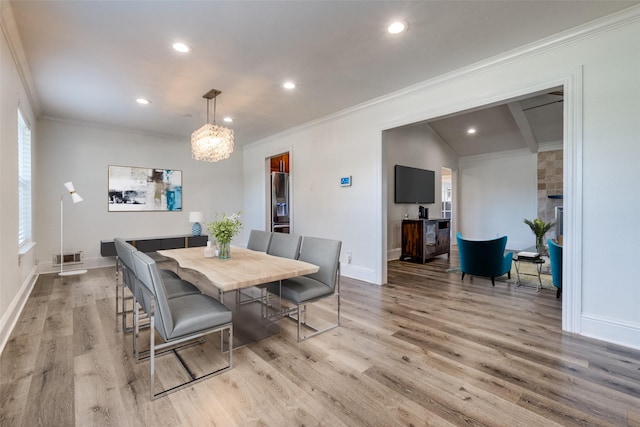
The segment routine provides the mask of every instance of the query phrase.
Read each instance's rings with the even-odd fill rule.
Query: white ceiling
[[[217,102],[219,123],[224,115],[233,116],[237,145],[247,143],[540,39],[638,3],[634,1],[258,1],[48,1],[14,0],[11,4],[37,96],[37,113],[46,117],[83,121],[171,136],[184,140],[206,120],[206,102],[201,96],[212,87],[223,91]],[[393,36],[386,32],[387,25],[397,17],[409,21],[409,32]],[[482,121],[496,127],[506,111],[476,112],[488,115]],[[191,46],[192,52],[185,55],[171,50],[171,43],[180,40]],[[291,93],[279,87],[285,79],[295,80],[299,87]],[[444,137],[457,131],[443,121],[438,131]],[[149,97],[153,104],[143,107],[134,102],[137,96]],[[527,114],[529,120],[542,113],[542,109]]]
[[[458,156],[463,157],[526,148],[535,153],[545,144],[552,146],[561,145],[563,138],[563,88],[553,88],[542,94],[532,94],[524,99],[508,100],[502,104],[478,109],[428,121],[429,125]],[[467,131],[470,127],[475,129],[475,133],[470,135]]]

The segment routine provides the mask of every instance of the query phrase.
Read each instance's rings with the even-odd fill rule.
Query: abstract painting
[[[108,173],[108,212],[133,211],[182,211],[182,171],[178,170],[122,166],[114,166],[110,165]]]

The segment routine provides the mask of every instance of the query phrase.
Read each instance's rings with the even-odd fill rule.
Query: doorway
[[[287,234],[292,233],[290,185],[290,160],[289,151],[269,158],[269,187],[267,197],[269,204],[267,223],[268,222],[270,231]]]
[[[582,251],[581,247],[582,207],[583,202],[581,193],[582,179],[580,172],[582,149],[581,130],[582,126],[582,70],[578,68],[554,80],[542,81],[517,91],[511,91],[501,96],[493,96],[474,100],[476,105],[463,104],[465,108],[459,111],[469,111],[529,98],[533,95],[551,91],[555,88],[561,87],[565,98],[562,107],[564,122],[562,126],[563,134],[561,146],[564,153],[563,168],[564,207],[563,214],[563,239],[564,247],[563,270],[562,329],[569,332],[579,332],[581,328],[581,273]],[[382,134],[381,163],[383,182],[381,186],[381,198],[383,213],[381,220],[381,283],[386,283],[387,276],[386,265],[388,251],[383,250],[392,236],[389,229],[391,221],[387,211],[388,205],[388,174],[389,160],[393,155],[389,152],[390,132],[396,128],[416,125],[457,114],[450,104],[446,109],[434,110],[417,121],[414,114],[409,122],[400,119],[380,129]],[[459,190],[459,184],[453,183]]]
[[[452,170],[449,168],[441,167],[442,193],[442,197],[441,218],[446,219],[452,219],[452,202],[453,198],[452,177]]]

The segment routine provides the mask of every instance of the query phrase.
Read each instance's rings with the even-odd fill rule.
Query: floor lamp
[[[87,269],[79,270],[63,271],[64,260],[63,241],[63,222],[64,200],[64,193],[60,199],[60,271],[59,276],[69,276],[83,274],[87,272]],[[78,203],[83,201],[83,199],[75,190],[72,182],[70,181],[63,184],[68,190],[74,204]]]

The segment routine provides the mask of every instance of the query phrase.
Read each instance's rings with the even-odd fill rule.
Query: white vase
[[[207,245],[204,250],[204,256],[207,258],[212,258],[216,256],[215,254],[215,250],[213,246],[211,241],[207,241]]]

